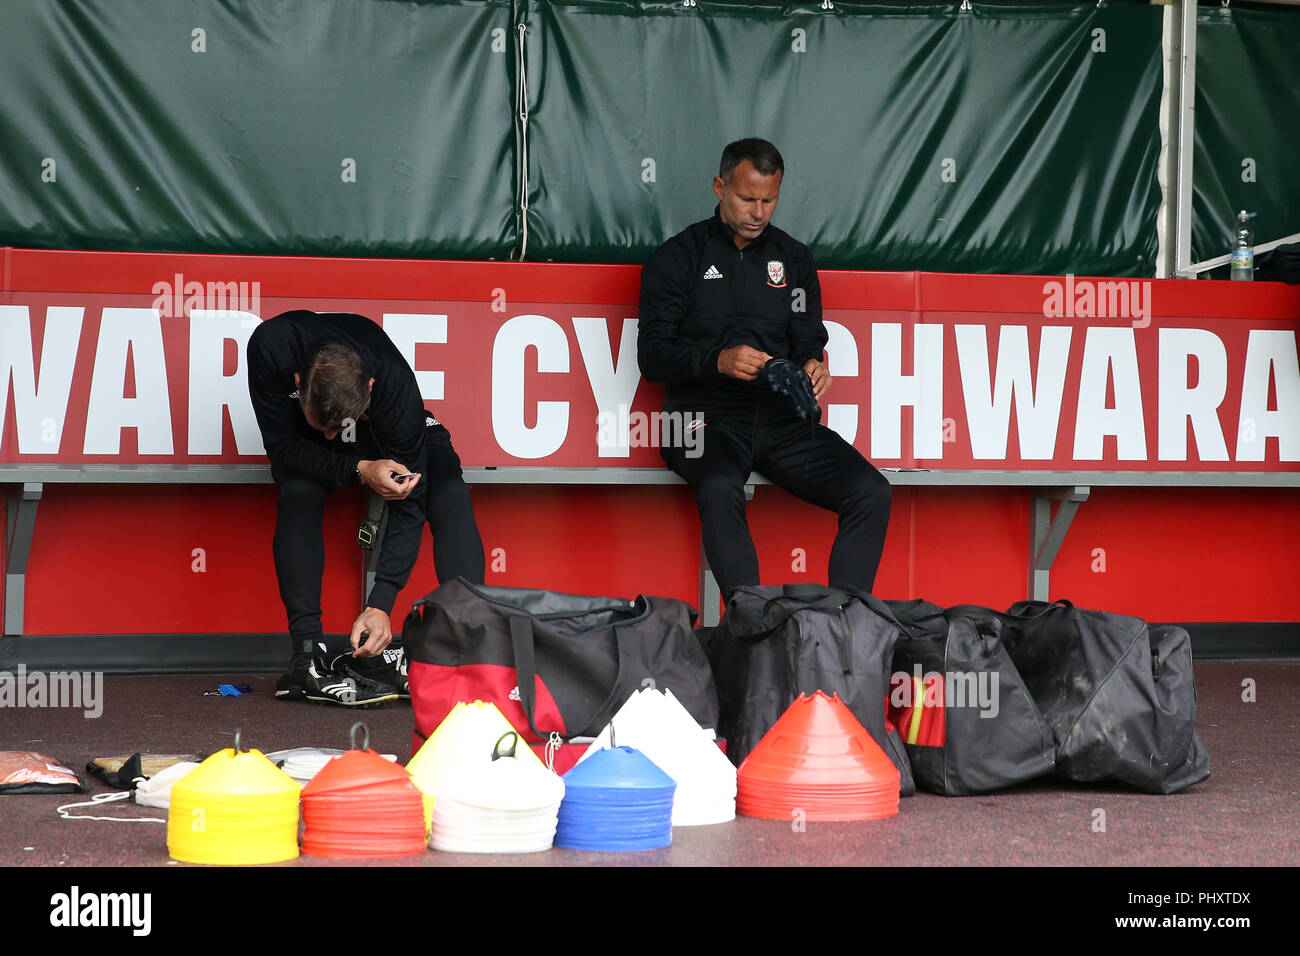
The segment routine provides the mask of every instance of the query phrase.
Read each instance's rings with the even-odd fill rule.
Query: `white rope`
[[[56,808],[61,819],[70,820],[83,820],[109,822],[167,822],[167,818],[133,817],[129,818],[119,817],[103,817],[84,815],[72,815],[66,811],[79,807],[92,807],[116,801],[131,799],[131,791],[96,794],[89,801],[67,804]]]
[[[554,763],[556,752],[563,743],[563,739],[557,732],[551,732],[548,738],[545,750],[545,763],[548,770],[555,772]]]
[[[529,178],[528,153],[528,121],[527,80],[525,54],[525,43],[526,23],[520,22],[517,26],[518,36],[519,80],[517,92],[517,107],[520,126],[520,158],[518,184],[521,224],[519,261],[523,261],[526,256],[529,226],[528,222]]]

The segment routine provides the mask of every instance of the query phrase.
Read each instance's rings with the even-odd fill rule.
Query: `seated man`
[[[374,582],[365,607],[353,625],[350,640],[357,659],[377,657],[392,641],[390,610],[416,562],[424,520],[431,526],[436,573],[442,582],[459,575],[482,584],[485,560],[468,490],[448,430],[426,412],[412,368],[378,324],[360,315],[298,310],[264,321],[252,334],[247,347],[249,392],[279,492],[273,551],[281,597],[287,612],[292,649],[289,671],[279,680],[275,696],[361,706],[407,696],[403,656],[391,652],[359,672],[347,656],[326,658],[321,626],[321,592],[324,561],[322,522],[327,495],[334,488],[363,484],[385,498],[388,517]]]
[[[713,216],[689,227],[663,244],[642,271],[637,359],[646,379],[665,383],[665,410],[705,422],[697,455],[675,446],[662,449],[662,457],[696,490],[706,556],[724,596],[738,586],[759,584],[758,559],[747,523],[744,483],[753,470],[800,498],[836,512],[840,523],[830,557],[828,584],[871,590],[881,556],[891,503],[890,487],[878,471],[834,431],[816,422],[820,408],[804,419],[787,396],[774,391],[764,370],[773,359],[787,359],[808,374],[815,402],[825,395],[832,382],[822,355],[828,336],[822,321],[819,282],[812,257],[805,246],[771,224],[785,168],[779,151],[764,139],[744,139],[726,146],[712,187],[719,202]]]

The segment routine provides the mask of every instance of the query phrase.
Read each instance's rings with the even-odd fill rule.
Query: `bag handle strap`
[[[923,612],[920,607],[926,603],[922,598],[907,600],[893,600],[884,602],[900,620],[908,625],[919,625],[936,620],[945,620],[943,609],[939,608],[930,612]]]
[[[1070,608],[1074,605],[1059,599],[1053,602],[1027,601],[1015,603],[1008,612],[1002,612],[976,605],[957,605],[945,609],[945,616],[950,619],[957,617],[995,618],[1004,622],[1021,623],[1041,617],[1059,608]]]
[[[811,602],[792,606],[786,609],[770,627],[758,633],[750,635],[733,635],[740,641],[750,644],[757,644],[778,633],[790,618],[802,611],[818,609],[829,610],[846,603],[847,595],[830,592]],[[803,595],[783,595],[768,600],[768,605],[785,597],[802,597]]]
[[[876,613],[892,623],[903,633],[909,633],[909,629],[883,601],[868,592],[851,587],[834,588],[818,584],[801,582],[784,585],[781,595],[769,599],[768,605],[785,598],[803,599],[809,602],[788,608],[773,625],[758,634],[750,635],[733,635],[745,643],[756,644],[776,634],[793,615],[802,611],[834,609],[847,603],[854,598],[860,600]]]
[[[892,623],[904,634],[909,634],[911,630],[884,601],[869,592],[850,586],[842,586],[838,591],[858,599],[874,612]]]
[[[631,627],[614,625],[618,659],[618,672],[611,693],[581,729],[562,736],[568,739],[580,736],[594,736],[600,732],[633,690],[628,684],[633,677],[636,660],[636,634]],[[525,615],[510,615],[509,624],[521,702],[529,723],[530,730],[540,739],[545,740],[551,733],[538,730],[535,722],[536,692],[536,652],[532,618]]]

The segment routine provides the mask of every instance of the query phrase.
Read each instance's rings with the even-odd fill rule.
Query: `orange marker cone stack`
[[[359,722],[352,727],[352,749],[327,763],[302,790],[302,815],[305,826],[301,851],[308,856],[357,859],[382,859],[418,855],[426,849],[423,795],[406,770],[369,749],[369,730]],[[365,733],[360,750],[355,744],[358,728]]]
[[[802,694],[753,749],[738,770],[737,812],[745,815],[789,821],[799,812],[808,821],[844,821],[873,819],[895,815],[899,807],[900,777],[897,769],[839,697],[830,698],[819,690],[811,697]]]

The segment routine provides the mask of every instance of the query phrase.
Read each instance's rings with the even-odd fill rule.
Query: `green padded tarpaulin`
[[[712,212],[711,183],[722,147],[731,139],[757,134],[777,143],[788,163],[775,223],[809,244],[822,267],[1028,273],[1152,275],[1157,245],[1161,16],[1159,7],[1039,4],[901,5],[834,3],[833,8],[702,1],[695,5],[592,0],[528,3],[531,174],[529,258],[640,262],[668,236]]]
[[[1253,223],[1257,243],[1300,233],[1300,10],[1225,9],[1218,5],[1200,8],[1197,42],[1192,257],[1194,263],[1229,253],[1234,243],[1238,211],[1258,213]]]
[[[40,247],[360,256],[483,258],[507,256],[515,233],[515,148],[512,16],[509,0],[424,3],[351,0],[3,0],[0,11],[0,244]]]

